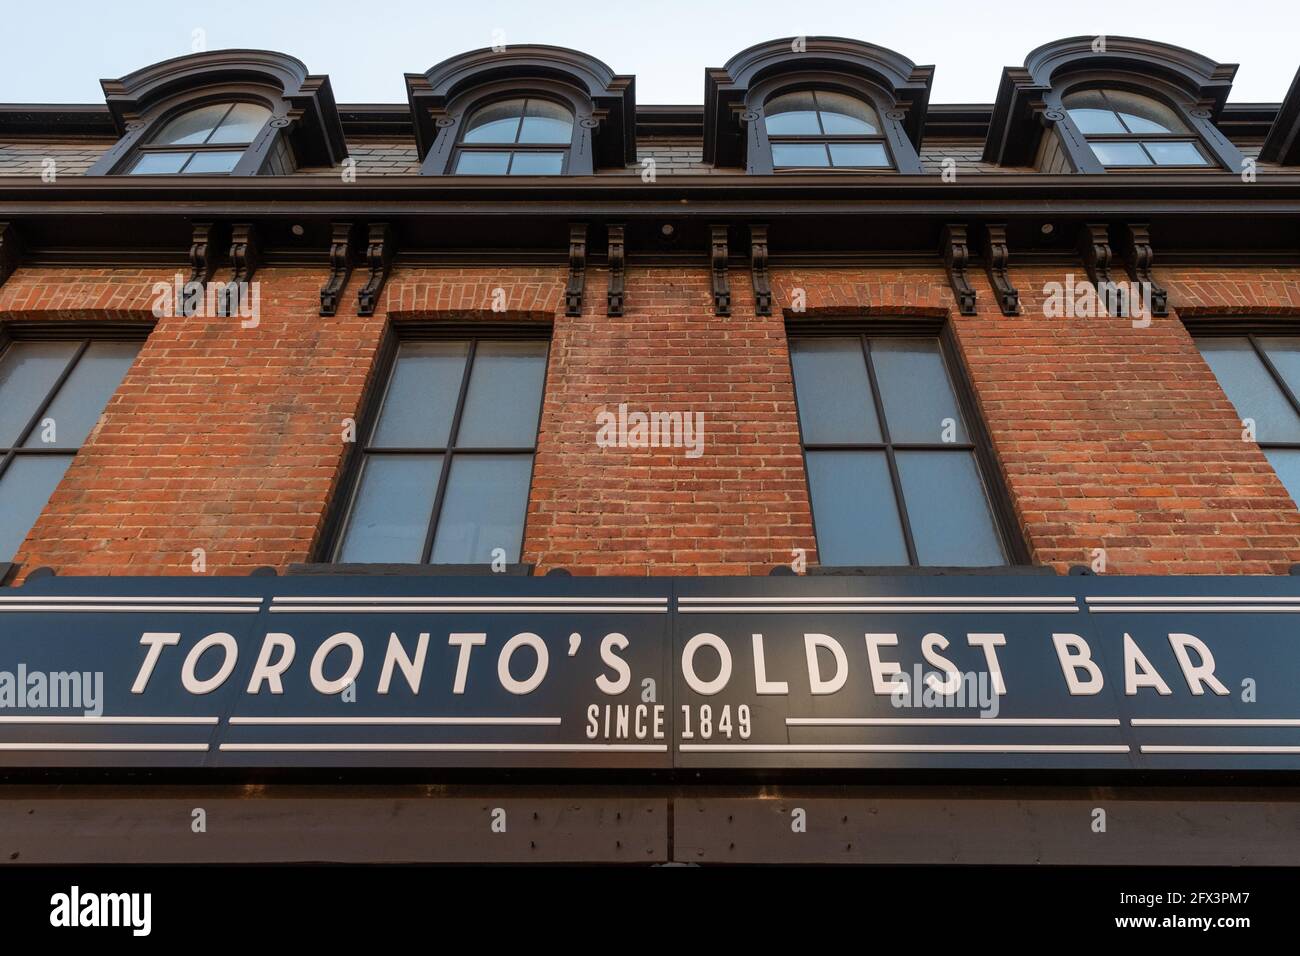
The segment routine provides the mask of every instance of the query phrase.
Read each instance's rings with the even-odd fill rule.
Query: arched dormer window
[[[454,163],[454,171],[460,175],[558,175],[564,172],[573,137],[574,115],[568,107],[540,97],[505,99],[478,107],[464,125]]]
[[[188,110],[166,122],[150,140],[138,148],[136,158],[127,171],[132,175],[167,174],[219,174],[232,172],[272,115],[268,108],[259,104],[222,102]]]
[[[851,95],[823,88],[793,91],[779,94],[768,100],[764,107],[764,120],[775,169],[798,168],[888,168],[892,166],[883,133],[883,126],[874,107],[865,101]]]
[[[603,63],[577,51],[541,45],[506,47],[504,51],[478,50],[444,61],[423,74],[407,74],[408,94],[424,175],[589,175],[602,168],[623,168],[636,161],[634,78],[616,75]]]
[[[1045,173],[1128,171],[1167,168],[1241,171],[1242,156],[1213,123],[1226,101],[1237,66],[1217,63],[1186,49],[1134,38],[1107,36],[1103,46],[1090,37],[1076,37],[1047,44],[1028,54],[1025,67],[1005,69],[991,120],[983,160],[1008,166],[1032,166]]]
[[[88,170],[88,175],[270,175],[291,173],[299,166],[334,166],[347,157],[346,145],[327,76],[311,76],[299,60],[271,51],[223,50],[183,57],[152,65],[118,80],[101,80],[111,115],[121,134],[119,142]]]
[[[1062,104],[1068,115],[1085,139],[1100,163],[1107,168],[1155,166],[1206,166],[1208,162],[1195,136],[1173,108],[1150,97],[1114,88],[1080,90],[1064,95]]]
[[[904,173],[922,172],[917,150],[927,106],[932,67],[918,66],[898,53],[860,41],[811,36],[805,39],[769,41],[736,54],[723,68],[706,71],[704,135],[704,161],[717,166],[743,166],[748,172],[760,174],[797,170],[894,170]]]

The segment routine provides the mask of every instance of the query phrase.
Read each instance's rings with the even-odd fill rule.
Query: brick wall
[[[193,548],[204,548],[208,573],[236,573],[312,559],[344,463],[343,421],[360,413],[385,324],[409,321],[552,320],[554,330],[523,559],[584,574],[762,574],[802,547],[816,560],[781,313],[800,288],[811,315],[949,314],[953,299],[941,268],[775,269],[776,317],[755,317],[748,273],[732,271],[733,316],[714,317],[704,263],[698,268],[630,268],[624,317],[605,316],[605,273],[591,270],[583,316],[563,316],[561,267],[398,268],[387,286],[380,315],[355,316],[356,276],[337,317],[316,314],[325,269],[268,268],[261,271],[261,322],[252,330],[224,318],[162,318],[17,557],[28,568],[49,565],[64,573],[190,574]],[[1023,316],[1002,317],[982,274],[973,275],[981,312],[950,321],[1033,560],[1063,569],[1102,548],[1112,573],[1280,573],[1300,558],[1300,516],[1257,446],[1241,441],[1239,421],[1176,314],[1138,329],[1125,319],[1044,318],[1042,287],[1079,268],[1066,263],[1011,270],[1025,305]],[[0,290],[0,322],[148,320],[152,284],[171,279],[176,270],[21,269]],[[1300,313],[1300,270],[1157,269],[1174,305],[1189,312]],[[691,460],[682,448],[603,448],[596,445],[597,412],[630,409],[705,413],[704,455]],[[506,291],[506,314],[489,311],[497,288]]]

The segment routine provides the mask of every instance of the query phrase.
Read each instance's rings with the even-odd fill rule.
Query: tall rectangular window
[[[470,338],[454,340],[408,341],[399,345],[377,414],[369,425],[357,479],[333,559],[343,563],[403,563],[470,564],[491,563],[499,552],[511,563],[519,560],[539,422],[548,347],[548,341]]]
[[[135,358],[142,344],[137,340],[20,340],[9,343],[0,357],[0,562],[12,559]]]
[[[832,566],[994,566],[1009,563],[1008,547],[992,508],[970,423],[962,411],[939,339],[934,336],[852,335],[796,335],[789,340],[800,426],[820,562]]]
[[[1294,501],[1300,504],[1300,400],[1300,336],[1241,334],[1197,337],[1197,345],[1241,419],[1253,421],[1256,440]]]

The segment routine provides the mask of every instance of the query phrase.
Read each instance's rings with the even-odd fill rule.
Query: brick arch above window
[[[983,156],[984,161],[1009,166],[1041,165],[1044,156],[1057,157],[1053,162],[1069,172],[1100,173],[1117,164],[1105,162],[1095,149],[1088,131],[1072,116],[1067,98],[1085,91],[1112,90],[1147,97],[1173,113],[1187,134],[1186,140],[1196,144],[1207,161],[1204,168],[1240,172],[1243,157],[1215,125],[1230,91],[1237,65],[1218,63],[1190,50],[1158,42],[1120,36],[1084,37],[1063,39],[1038,47],[1027,56],[1024,67],[1005,68],[993,111]]]
[[[572,136],[565,148],[564,174],[588,175],[600,168],[620,168],[636,161],[635,122],[635,77],[615,74],[605,63],[578,51],[552,46],[530,45],[473,51],[444,61],[423,74],[407,74],[407,88],[423,175],[452,175],[465,127],[476,112],[493,103],[514,99],[533,99],[562,106],[573,114]]]
[[[229,171],[232,176],[290,172],[294,165],[331,166],[347,157],[347,148],[328,76],[310,75],[305,65],[293,57],[272,51],[222,50],[181,57],[154,64],[121,78],[101,81],[111,116],[122,138],[88,171],[88,175],[126,174],[158,140],[165,127],[185,114],[211,107],[246,104],[249,118],[265,116],[266,121],[231,146],[241,150],[240,158]]]
[[[743,166],[755,174],[773,171],[771,148],[763,113],[772,97],[791,89],[831,89],[866,101],[879,116],[891,152],[892,166],[904,174],[922,172],[917,154],[929,98],[933,66],[918,66],[898,52],[857,40],[829,37],[806,37],[767,41],[736,54],[723,68],[706,70],[704,132],[704,160],[719,166]]]

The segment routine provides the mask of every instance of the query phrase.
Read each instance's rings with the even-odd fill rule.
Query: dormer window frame
[[[210,176],[249,176],[292,172],[298,166],[334,166],[347,158],[347,147],[328,76],[309,74],[305,65],[294,57],[272,51],[231,49],[192,54],[153,64],[121,78],[101,81],[109,111],[121,138],[86,171],[88,176],[127,175],[142,154],[167,151],[153,148],[154,140],[170,121],[187,112],[220,103],[251,103],[269,110],[270,116],[243,149],[243,154],[231,170]],[[137,174],[141,177],[186,176],[186,172]]]
[[[1056,134],[1075,171],[1081,173],[1170,172],[1193,172],[1240,171],[1241,154],[1212,123],[1212,103],[1195,101],[1176,86],[1158,78],[1129,71],[1107,70],[1089,70],[1064,76],[1045,99],[1046,109],[1044,116],[1051,128],[1044,132],[1048,135]],[[1113,90],[1132,93],[1154,101],[1172,110],[1185,127],[1187,132],[1159,134],[1125,134],[1117,137],[1121,141],[1162,140],[1194,143],[1206,162],[1194,165],[1105,165],[1092,147],[1091,140],[1107,141],[1107,137],[1082,132],[1064,103],[1072,93]]]
[[[886,91],[864,79],[848,74],[824,71],[779,74],[755,85],[746,97],[744,121],[751,127],[750,148],[747,152],[747,172],[751,174],[886,174],[903,172],[920,173],[922,169],[919,156],[908,138],[902,122],[905,111]],[[771,134],[768,129],[767,106],[781,96],[804,91],[838,93],[862,101],[875,112],[880,128],[877,134],[822,134],[814,136]],[[888,166],[797,166],[777,165],[773,152],[773,143],[879,143],[884,145]]]
[[[226,151],[242,150],[243,155],[228,173],[212,173],[208,175],[239,176],[254,176],[259,174],[272,150],[278,132],[289,124],[282,112],[276,112],[280,101],[273,91],[244,85],[222,84],[179,95],[158,104],[128,125],[128,133],[105,158],[108,167],[102,171],[92,166],[89,175],[188,175],[183,172],[167,174],[133,174],[132,169],[142,155],[178,150],[200,152],[213,148],[205,145],[171,146],[157,145],[152,142],[171,121],[193,111],[212,105],[245,103],[265,107],[270,114],[248,144],[226,144]]]
[[[602,118],[585,94],[565,83],[546,80],[523,82],[516,80],[501,80],[474,87],[451,99],[446,109],[435,117],[436,137],[422,165],[421,174],[435,176],[498,175],[490,174],[456,173],[456,165],[462,151],[535,151],[563,153],[561,173],[536,174],[551,176],[594,175],[592,135]],[[478,111],[497,103],[515,100],[545,100],[563,106],[574,117],[569,144],[464,144],[464,136],[468,123]]]

